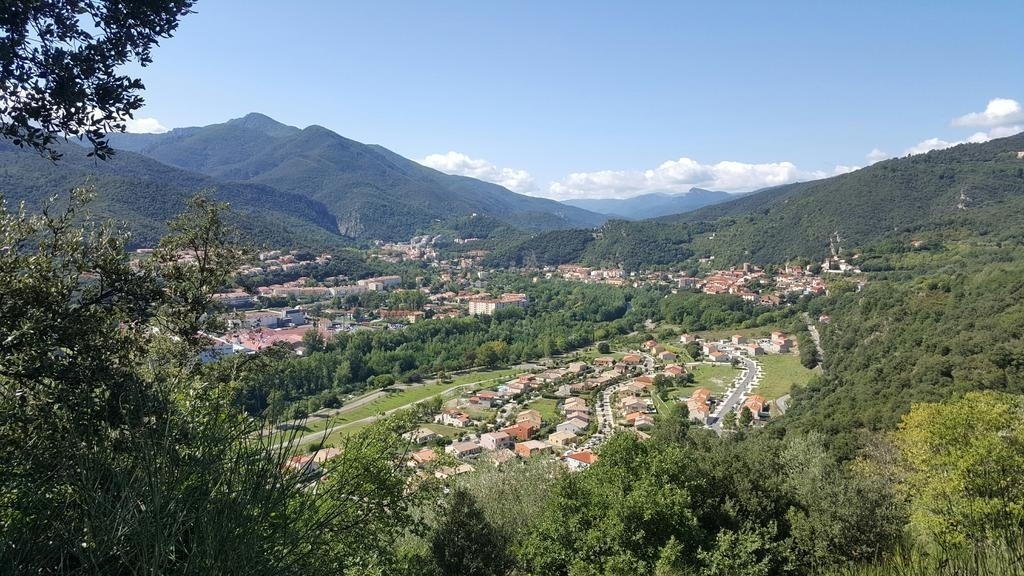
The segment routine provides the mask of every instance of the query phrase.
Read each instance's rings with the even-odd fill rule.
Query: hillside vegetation
[[[489,215],[515,227],[534,231],[599,225],[605,217],[554,201],[517,194],[494,184],[464,177],[448,175],[426,167],[379,146],[361,144],[316,125],[301,129],[284,125],[257,113],[242,118],[206,127],[178,129],[163,135],[121,135],[112,139],[113,144],[138,152],[163,163],[210,176],[226,182],[244,181],[298,194],[327,206],[341,234],[355,239],[404,239],[440,220],[473,214]]]
[[[168,166],[139,155],[122,151],[103,162],[87,157],[85,148],[72,145],[60,146],[63,157],[59,163],[53,163],[31,152],[0,141],[0,195],[13,205],[25,201],[30,210],[39,210],[51,195],[62,195],[79,186],[90,186],[98,192],[89,209],[97,216],[125,223],[132,233],[131,246],[153,246],[167,232],[166,221],[184,210],[187,200],[203,190],[213,192],[218,199],[232,204],[234,224],[255,244],[277,246],[297,245],[335,247],[345,243],[328,209],[321,203],[290,192],[284,192],[261,185],[223,182],[209,177]]]
[[[596,265],[623,266],[630,270],[671,264],[693,266],[696,258],[714,256],[717,267],[749,262],[766,264],[823,259],[829,252],[830,241],[838,235],[840,246],[851,250],[891,241],[938,238],[951,231],[955,233],[993,233],[1015,223],[1011,215],[1024,208],[1024,160],[1017,159],[1017,151],[1024,151],[1024,134],[980,144],[965,144],[948,149],[881,162],[851,173],[817,181],[780,186],[682,214],[641,222],[610,221],[596,231],[593,242],[543,250],[537,246],[545,237],[519,238],[497,251],[495,262],[525,262],[536,252],[539,265],[581,262]]]

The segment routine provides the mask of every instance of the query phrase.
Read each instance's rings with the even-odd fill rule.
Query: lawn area
[[[668,395],[669,401],[662,401],[658,394],[652,394],[651,397],[658,414],[665,414],[669,408],[674,403],[673,399],[679,396],[688,396],[689,393],[684,394],[681,392],[682,388],[673,388],[668,390]]]
[[[339,447],[343,444],[344,437],[355,433],[371,425],[372,424],[363,422],[350,425],[336,431],[329,435],[324,443],[324,446],[329,447]]]
[[[763,377],[761,382],[753,391],[769,400],[773,400],[788,393],[795,384],[806,385],[816,372],[805,368],[800,362],[798,354],[785,354],[781,355],[767,355],[756,358],[763,366]]]
[[[458,428],[441,424],[433,423],[427,423],[422,426],[427,428],[444,437],[456,437],[461,436],[466,433],[465,429]]]
[[[712,392],[717,393],[723,392],[729,388],[733,381],[739,374],[740,370],[731,366],[701,364],[691,369],[695,379],[694,385],[680,389],[688,391],[686,395],[694,389],[701,387],[709,388]]]
[[[604,356],[598,352],[596,346],[590,346],[585,348],[580,349],[555,356],[558,361],[572,362],[576,361],[589,362],[595,358]]]
[[[698,388],[704,387],[710,389],[716,396],[725,392],[739,374],[740,370],[730,366],[702,365],[691,368],[695,378],[695,383],[687,386],[669,388],[668,393],[669,402],[677,398],[687,398]],[[655,403],[660,413],[663,408],[656,398]]]
[[[494,385],[493,380],[500,382],[519,371],[512,369],[503,370],[487,370],[474,372],[458,376],[448,383],[439,382],[413,386],[398,392],[391,393],[386,396],[364,405],[341,414],[331,420],[331,425],[350,422],[410,404],[436,395],[459,386],[466,386],[466,390],[455,391],[453,394],[469,390],[474,384],[480,387],[489,387]]]
[[[462,384],[479,383],[481,387],[489,387],[499,385],[511,376],[521,373],[521,370],[510,368],[509,369],[489,370],[482,370],[459,375],[453,378],[449,387]]]
[[[542,420],[546,423],[556,423],[562,421],[557,409],[558,400],[546,398],[542,398],[530,402],[525,408],[538,411],[542,415]]]

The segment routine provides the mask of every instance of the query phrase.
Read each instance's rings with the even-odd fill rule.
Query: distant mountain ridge
[[[613,217],[631,220],[639,220],[684,213],[706,206],[728,201],[744,195],[707,190],[695,187],[684,193],[655,192],[625,199],[604,198],[600,199],[575,199],[561,201],[566,204]]]
[[[657,219],[658,223],[714,231],[697,235],[691,246],[697,254],[713,255],[726,262],[779,262],[798,257],[821,258],[828,252],[829,238],[836,232],[846,247],[865,246],[889,238],[902,238],[911,234],[926,236],[936,231],[966,227],[975,232],[996,228],[1012,214],[1024,214],[1024,160],[1017,156],[1024,148],[1024,133],[979,144],[964,144],[941,150],[883,161],[850,173],[821,180],[780,186],[748,196],[683,214]]]
[[[85,148],[71,144],[61,145],[62,160],[53,163],[32,152],[0,141],[0,193],[11,206],[23,201],[36,210],[53,194],[60,195],[75,187],[86,186],[96,190],[96,199],[87,208],[97,216],[127,223],[133,246],[153,246],[166,231],[166,221],[181,212],[190,197],[202,191],[215,191],[216,199],[231,203],[234,223],[252,240],[281,245],[331,245],[342,241],[333,217],[325,205],[297,194],[281,191],[260,184],[226,182],[166,165],[132,152],[120,151],[107,161],[87,157]]]
[[[356,239],[404,239],[437,221],[473,214],[489,215],[515,227],[533,231],[572,228],[588,228],[600,225],[606,217],[550,200],[517,194],[495,184],[464,177],[448,175],[411,161],[381,146],[361,144],[317,125],[301,129],[282,124],[255,112],[244,117],[204,127],[176,129],[161,135],[120,134],[111,136],[111,144],[116,148],[137,152],[162,163],[203,174],[220,180],[258,184],[300,195],[326,206],[334,217],[339,234]]]
[[[940,245],[948,238],[984,234],[998,242],[1020,240],[1015,231],[1024,230],[1024,157],[1024,133],[979,144],[965,144],[943,150],[880,162],[850,173],[815,181],[778,186],[685,213],[641,221],[611,220],[595,231],[577,235],[552,232],[514,241],[491,254],[495,263],[555,265],[572,262],[622,267],[632,271],[672,265],[695,271],[700,260],[713,256],[716,268],[749,262],[765,264],[822,259],[831,252],[830,244],[838,235],[838,246],[846,251],[888,243],[891,250],[905,250],[913,244],[932,243]]]

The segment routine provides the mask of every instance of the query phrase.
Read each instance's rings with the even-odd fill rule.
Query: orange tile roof
[[[567,457],[572,459],[588,465],[595,463],[598,459],[597,455],[591,452],[587,451],[577,452],[570,455]]]

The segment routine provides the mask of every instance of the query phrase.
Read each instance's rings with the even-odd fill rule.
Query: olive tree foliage
[[[261,434],[262,423],[246,416],[232,404],[238,374],[260,363],[242,359],[228,367],[197,361],[204,340],[195,335],[210,323],[210,292],[224,283],[235,262],[236,249],[219,243],[227,238],[225,206],[196,198],[149,261],[132,261],[125,250],[125,235],[108,225],[92,222],[85,210],[88,192],[75,191],[68,202],[54,203],[40,216],[0,207],[0,450],[0,573],[145,574],[297,574],[315,566],[333,573],[386,571],[391,540],[405,521],[409,498],[399,435],[410,423],[388,421],[346,441],[341,456],[325,464],[325,478],[286,471],[292,449]]]
[[[130,63],[146,66],[151,62],[151,51],[161,38],[169,38],[176,29],[180,18],[189,13],[195,0],[16,0],[4,2],[0,11],[0,135],[17,145],[32,148],[52,158],[60,157],[53,147],[58,137],[80,137],[89,141],[94,155],[103,158],[112,152],[104,136],[111,132],[124,132],[128,118],[143,105],[141,80],[123,73],[123,66]]]

